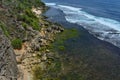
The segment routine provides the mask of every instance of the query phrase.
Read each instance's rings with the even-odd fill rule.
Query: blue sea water
[[[73,23],[77,23],[75,24],[81,25],[86,29],[92,34],[98,38],[99,39],[104,40],[113,44],[119,47],[120,47],[120,0],[43,0],[46,4],[47,6],[61,10],[65,14],[65,18],[68,22]]]

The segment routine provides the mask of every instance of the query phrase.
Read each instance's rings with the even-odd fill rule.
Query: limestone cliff
[[[15,57],[15,54],[12,47],[11,46],[9,39],[7,38],[6,37],[3,33],[0,27],[0,80],[16,80],[17,78],[17,74],[18,68],[17,70],[17,65]]]

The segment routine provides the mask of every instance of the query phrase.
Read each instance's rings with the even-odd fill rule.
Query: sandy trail
[[[18,80],[31,80],[30,74],[26,68],[25,70],[25,67],[22,63],[17,65],[19,70],[19,73]],[[20,62],[25,54],[27,53],[26,50],[27,52],[26,47],[26,45],[28,44],[24,43],[23,42],[22,49],[20,50],[14,50],[14,51],[16,54],[16,58],[17,62]]]

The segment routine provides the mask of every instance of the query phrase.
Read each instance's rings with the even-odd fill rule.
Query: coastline
[[[57,50],[54,52],[52,52],[46,47],[40,50],[45,54],[43,57],[42,56],[43,61],[47,61],[47,58],[51,57],[46,55],[49,55],[52,53],[54,57],[50,58],[54,60],[57,56],[58,60],[55,60],[55,62],[51,62],[50,60],[49,64],[53,63],[58,65],[60,66],[54,66],[56,75],[57,77],[58,78],[54,77],[50,79],[65,79],[67,80],[67,77],[73,79],[75,76],[75,79],[80,79],[82,78],[77,76],[81,75],[82,76],[86,76],[88,77],[83,77],[85,80],[85,78],[89,78],[90,73],[94,73],[92,68],[95,68],[95,70],[97,74],[95,75],[91,75],[92,77],[94,76],[93,80],[97,80],[96,79],[98,76],[100,79],[105,79],[107,80],[107,77],[112,77],[112,73],[111,76],[110,76],[105,73],[110,73],[112,68],[112,66],[117,67],[120,63],[116,61],[120,60],[119,58],[120,52],[119,48],[118,48],[107,42],[103,41],[100,40],[95,37],[88,32],[88,31],[76,24],[72,24],[64,20],[64,16],[60,16],[63,15],[64,15],[60,10],[60,14],[62,15],[56,16],[58,17],[54,19],[54,18],[55,17],[47,16],[51,23],[58,23],[62,25],[66,29],[74,28],[79,30],[78,31],[80,32],[78,37],[74,38],[74,37],[69,39],[69,38],[64,41],[64,44],[63,42],[61,47],[60,45],[60,50],[61,51]],[[36,72],[33,74],[34,79],[41,78],[44,76],[41,73],[42,71],[40,67],[39,66],[34,67],[33,71]],[[53,10],[50,12],[48,12],[52,9],[47,9],[49,10],[45,13],[51,14],[53,15],[57,13],[58,14],[59,14],[59,10],[54,13],[50,13],[53,12],[55,11]],[[75,71],[77,70],[79,72],[74,72],[74,74],[70,76],[71,72],[68,71]],[[42,33],[44,37],[46,33],[46,32],[43,28]],[[98,73],[98,69],[97,71],[98,66],[101,70],[99,74]],[[46,67],[45,66],[44,62],[43,64],[42,62],[41,67]],[[98,75],[103,74],[104,77],[102,78]],[[75,69],[73,68],[75,67],[82,68],[80,69]],[[92,70],[91,71],[86,73],[86,72],[86,70]],[[39,69],[41,72],[36,73]],[[110,64],[106,64],[104,67],[104,63],[108,63]],[[67,59],[69,62],[70,63],[66,63]],[[81,69],[84,69],[85,67],[86,69],[85,71]],[[49,73],[49,75],[53,74],[55,73]],[[80,64],[76,64],[77,61]],[[107,70],[103,68],[108,68],[108,70]],[[54,42],[56,41],[52,40],[54,44]],[[44,78],[46,79],[49,78],[49,77]],[[53,20],[50,20],[52,17]],[[48,54],[46,52],[47,49]],[[58,74],[62,74],[60,75],[58,76]],[[35,56],[34,54],[32,57]],[[47,72],[42,72],[44,73],[46,73]],[[58,44],[57,48],[59,46]],[[37,63],[39,61],[38,59]],[[53,66],[53,65],[54,64],[50,65]],[[44,70],[46,68],[42,69]],[[82,61],[82,65],[81,63]],[[53,69],[52,67],[51,69]],[[85,74],[83,74],[84,72]],[[115,74],[114,76],[116,76]],[[45,53],[44,52],[45,50]],[[60,54],[57,54],[58,53]],[[108,61],[105,61],[106,60]],[[56,62],[57,61],[59,62]],[[112,61],[114,62],[111,62]],[[73,66],[74,65],[76,66]],[[70,66],[72,67],[69,67]]]
[[[61,24],[64,28],[78,28],[80,30],[86,31],[87,34],[89,34],[95,38],[106,44],[110,45],[114,47],[116,47],[116,49],[120,49],[120,48],[116,46],[109,42],[102,40],[101,40],[97,38],[96,37],[96,36],[92,34],[87,30],[83,27],[81,26],[83,25],[79,25],[75,23],[71,23],[66,20],[64,16],[66,15],[62,12],[64,11],[61,11],[61,10],[50,7],[48,11],[45,11],[47,12],[43,15],[47,16],[49,21],[51,21],[55,23]],[[55,13],[50,13],[53,12]]]
[[[0,77],[0,79],[5,80],[39,80],[114,80],[112,79],[119,80],[120,78],[119,74],[120,72],[120,49],[116,47],[111,44],[104,41],[102,41],[98,39],[92,35],[85,29],[82,26],[75,24],[70,23],[66,21],[64,15],[65,15],[62,11],[55,9],[46,7],[44,3],[38,0],[28,1],[17,1],[15,0],[12,2],[8,0],[7,2],[5,1],[1,1],[0,10],[1,17],[0,24],[0,39],[1,45],[0,43],[1,59],[0,64],[1,70],[0,74],[4,75]],[[5,5],[9,3],[9,6]],[[4,13],[8,13],[5,16]]]
[[[62,61],[64,65],[64,67],[70,68],[71,71],[78,71],[78,73],[75,72],[76,75],[84,75],[88,76],[92,75],[91,76],[95,78],[93,78],[87,77],[91,80],[96,80],[97,77],[102,80],[112,80],[113,77],[115,77],[115,80],[118,80],[120,71],[118,70],[119,68],[120,62],[119,63],[120,57],[120,48],[117,47],[108,42],[100,40],[95,37],[91,34],[85,29],[82,26],[75,24],[70,23],[65,20],[63,12],[57,9],[51,8],[45,14],[48,18],[48,20],[59,23],[60,24],[65,28],[69,29],[70,28],[75,28],[79,30],[79,32],[80,36],[77,38],[70,39],[66,41],[65,41],[64,45],[66,46],[66,50],[64,51],[60,51],[59,54],[63,57]],[[73,68],[79,66],[82,65],[81,67],[81,70],[83,66],[83,65],[87,65],[86,68],[86,70],[83,70],[80,71],[80,66],[79,69],[75,69]],[[86,71],[87,70],[92,72],[89,72],[94,74],[88,74],[90,73]],[[111,73],[116,73],[116,75],[112,75]],[[68,59],[69,63],[66,63],[67,60],[65,59]],[[101,70],[100,72],[98,69],[98,67]],[[67,76],[71,77],[69,75],[65,75]],[[73,77],[75,77],[75,75],[71,76]],[[86,73],[87,74],[82,74],[82,73]],[[68,70],[65,68],[66,69],[65,72]],[[71,67],[71,68],[69,67],[70,65]],[[117,73],[115,72],[116,70],[117,72]],[[108,72],[109,74],[109,75],[107,74]],[[113,72],[112,70],[113,68]],[[82,61],[82,64],[81,63]],[[76,66],[73,66],[74,65]]]
[[[93,34],[94,36],[97,37],[98,39],[103,40],[112,43],[114,45],[118,47],[120,47],[119,44],[120,41],[119,40],[120,37],[119,37],[120,36],[119,33],[120,33],[120,28],[119,28],[120,24],[119,21],[117,21],[111,18],[112,16],[108,18],[104,16],[100,16],[100,15],[98,15],[98,14],[103,14],[103,12],[101,12],[97,14],[96,12],[96,15],[98,15],[98,16],[95,16],[95,14],[91,14],[85,11],[85,9],[81,7],[74,7],[74,6],[70,6],[66,4],[66,5],[63,4],[62,6],[62,3],[58,1],[59,3],[58,3],[55,1],[56,3],[46,3],[47,6],[57,9],[61,10],[66,15],[64,16],[67,21],[71,23],[75,23],[79,25],[82,25],[82,27],[84,27],[86,30],[88,30],[91,34]],[[96,10],[94,10],[90,12],[95,12]],[[92,7],[97,9],[96,7]],[[70,2],[68,1],[68,3]],[[72,3],[71,4],[72,5]],[[46,0],[47,1],[47,0]],[[49,1],[48,2],[49,2]],[[79,2],[79,1],[78,1]],[[80,3],[79,3],[80,4]],[[61,4],[61,5],[60,4]],[[82,5],[82,4],[81,4]],[[79,5],[78,5],[79,6]],[[55,13],[54,13],[55,14]],[[108,14],[109,15],[109,14]],[[114,15],[113,16],[114,16]]]

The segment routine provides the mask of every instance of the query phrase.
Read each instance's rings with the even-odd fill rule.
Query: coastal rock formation
[[[33,69],[37,66],[40,66],[42,70],[45,70],[47,65],[46,63],[51,56],[54,56],[55,58],[54,53],[50,52],[51,51],[47,48],[54,40],[55,34],[62,32],[64,29],[56,25],[57,26],[53,25],[52,25],[48,27],[42,27],[42,28],[39,33],[35,35],[32,40],[24,42],[21,50],[14,50],[17,56],[16,58],[18,63],[19,63],[18,66],[19,70],[22,70],[20,75],[21,75],[18,80],[22,80],[20,78],[24,77],[23,78],[23,80],[27,79],[25,78],[27,77],[23,74],[25,74],[29,77],[31,76],[28,74],[31,74]]]
[[[5,35],[3,33],[0,27],[0,80],[17,80],[17,74],[18,68],[17,70],[17,65],[14,52],[12,47],[11,47],[9,39],[7,39]]]

